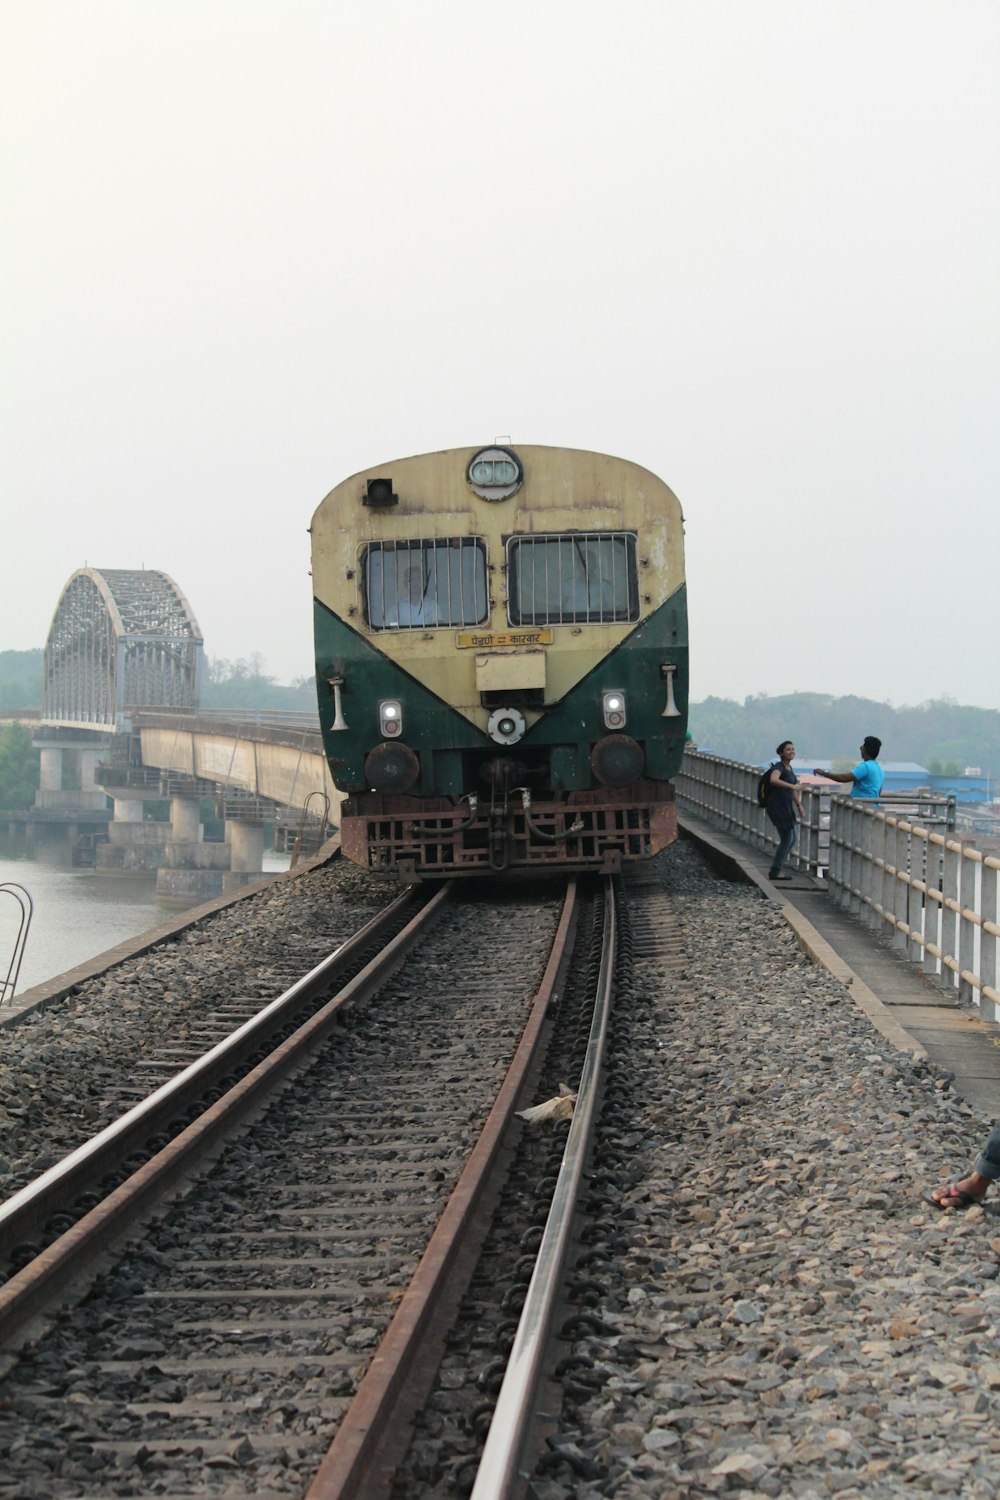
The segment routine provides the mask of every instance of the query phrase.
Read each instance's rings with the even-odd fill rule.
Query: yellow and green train
[[[311,530],[317,682],[324,744],[334,783],[343,794],[341,839],[344,855],[369,869],[405,880],[550,869],[611,871],[656,853],[677,836],[672,780],[683,755],[688,697],[688,643],[682,514],[677,498],[662,480],[633,462],[591,452],[545,446],[493,446],[418,455],[362,471],[332,489],[314,514]]]

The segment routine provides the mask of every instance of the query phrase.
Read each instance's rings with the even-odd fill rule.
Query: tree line
[[[916,762],[934,774],[954,775],[971,766],[992,777],[1000,776],[1000,711],[960,705],[946,697],[907,708],[856,696],[834,697],[813,692],[774,696],[759,693],[740,701],[712,696],[689,706],[689,728],[696,745],[725,757],[760,766],[772,759],[778,742],[792,738],[802,754],[835,763],[853,764],[864,735],[877,734],[883,741],[882,760]],[[312,676],[304,676],[282,685],[267,673],[264,656],[256,652],[244,660],[207,659],[200,704],[209,709],[310,712],[318,705]],[[10,738],[11,726],[3,731],[0,752],[0,809],[30,806],[38,783],[38,753],[31,750],[29,730]],[[44,652],[40,650],[0,652],[0,710],[41,708]],[[34,781],[24,801],[8,799],[25,797],[25,777]]]
[[[800,754],[818,759],[856,761],[861,738],[871,733],[883,740],[881,760],[918,763],[933,774],[955,775],[973,766],[992,778],[1000,773],[1000,711],[961,705],[947,697],[903,708],[857,696],[835,697],[814,692],[775,696],[760,693],[739,701],[714,697],[689,705],[689,729],[698,747],[725,757],[760,766],[773,759],[778,743],[791,738]]]

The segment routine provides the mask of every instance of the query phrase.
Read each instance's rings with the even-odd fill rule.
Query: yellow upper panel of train
[[[679,500],[661,479],[634,462],[583,450],[502,443],[491,447],[453,449],[392,461],[359,472],[335,487],[318,507],[312,522],[313,583],[317,600],[437,692],[478,719],[482,696],[496,682],[529,690],[544,683],[546,702],[564,693],[684,583],[683,522]],[[450,663],[435,659],[435,639]]]

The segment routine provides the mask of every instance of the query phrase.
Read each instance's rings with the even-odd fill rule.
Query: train
[[[650,858],[677,837],[673,777],[679,768],[686,739],[689,663],[682,511],[668,485],[639,464],[604,454],[563,447],[516,446],[505,439],[491,446],[442,450],[377,465],[339,482],[316,509],[310,527],[317,687],[324,752],[341,797],[341,853],[371,872],[408,883],[454,876],[520,875],[541,870],[615,872],[631,861]]]

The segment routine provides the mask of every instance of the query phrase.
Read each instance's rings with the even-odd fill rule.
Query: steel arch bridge
[[[132,710],[140,708],[194,709],[198,704],[203,638],[187,600],[172,579],[162,571],[82,568],[70,576],[57,605],[45,648],[42,720],[49,724],[105,731],[128,729]]]

